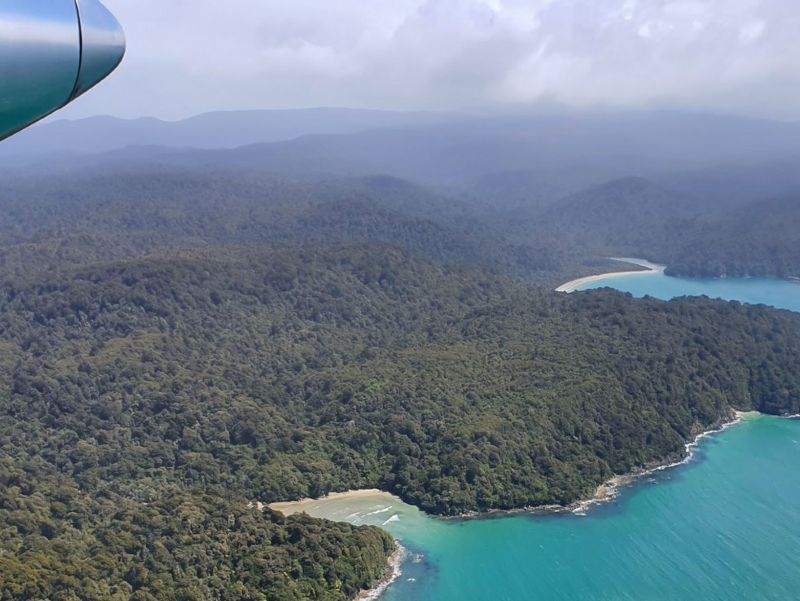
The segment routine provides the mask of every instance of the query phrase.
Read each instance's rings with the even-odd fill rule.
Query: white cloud
[[[800,15],[795,0],[393,0],[381,2],[347,0],[105,0],[126,27],[130,49],[125,62],[112,79],[80,101],[72,115],[108,112],[130,116],[147,114],[175,117],[213,109],[338,105],[389,108],[462,108],[508,103],[532,103],[544,98],[578,106],[636,106],[662,104],[797,117],[800,98]]]
[[[739,34],[739,40],[744,44],[749,44],[758,41],[762,36],[766,27],[766,23],[762,20],[758,20],[747,23],[740,27]]]

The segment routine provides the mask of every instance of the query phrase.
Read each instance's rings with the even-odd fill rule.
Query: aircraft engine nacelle
[[[98,0],[0,0],[0,141],[66,105],[107,77],[120,64],[125,52],[125,37],[119,22]]]

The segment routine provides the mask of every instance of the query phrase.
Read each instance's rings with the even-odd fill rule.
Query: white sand
[[[366,489],[362,490],[354,490],[338,493],[332,493],[324,497],[316,499],[303,499],[299,501],[287,502],[279,502],[270,504],[269,508],[289,516],[297,513],[308,512],[314,506],[328,501],[337,500],[347,501],[348,500],[360,500],[369,499],[384,503],[396,504],[403,503],[399,498],[389,493],[376,489]]]
[[[566,283],[560,286],[555,290],[558,292],[571,293],[588,284],[619,277],[638,276],[644,276],[664,273],[666,266],[655,264],[642,259],[632,258],[616,258],[612,257],[611,260],[636,265],[645,268],[645,270],[612,272],[580,278]]]

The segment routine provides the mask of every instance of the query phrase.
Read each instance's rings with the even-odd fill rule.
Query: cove
[[[380,493],[312,502],[302,509],[316,517],[384,527],[408,549],[401,576],[381,598],[386,601],[782,601],[800,598],[800,434],[800,421],[750,415],[740,425],[703,439],[689,463],[655,473],[625,486],[615,500],[591,507],[585,514],[530,514],[457,521],[434,519],[393,497]],[[660,272],[596,281],[578,289],[613,287],[635,295],[669,299],[677,296],[701,295],[800,311],[800,284],[776,279],[700,280],[669,277]]]
[[[737,426],[702,441],[691,463],[657,473],[626,487],[615,501],[593,507],[586,515],[527,515],[466,521],[445,521],[432,518],[386,495],[316,502],[304,510],[318,517],[384,527],[409,550],[400,579],[383,595],[386,601],[518,601],[523,600],[562,601],[784,601],[796,599],[800,584],[800,474],[800,421],[754,415]]]
[[[665,300],[683,296],[705,296],[727,300],[733,300],[751,304],[763,304],[778,308],[800,312],[800,282],[775,278],[746,278],[706,279],[684,278],[668,276],[663,273],[644,273],[640,275],[630,275],[618,277],[610,277],[601,281],[590,282],[576,288],[577,291],[608,287],[629,293],[637,297],[649,296]]]

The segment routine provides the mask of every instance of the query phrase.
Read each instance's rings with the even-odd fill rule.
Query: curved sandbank
[[[627,258],[609,257],[609,260],[640,266],[644,270],[612,272],[579,278],[563,284],[556,289],[557,292],[571,293],[588,284],[613,278],[632,276],[644,276],[664,273],[666,266],[653,263],[643,259],[633,258]]]
[[[329,494],[323,497],[315,499],[308,498],[297,501],[283,502],[278,502],[267,505],[270,509],[282,513],[287,516],[304,512],[308,513],[316,508],[318,509],[323,508],[325,504],[334,501],[364,501],[380,503],[399,504],[403,503],[400,498],[387,492],[376,489],[362,489]]]

